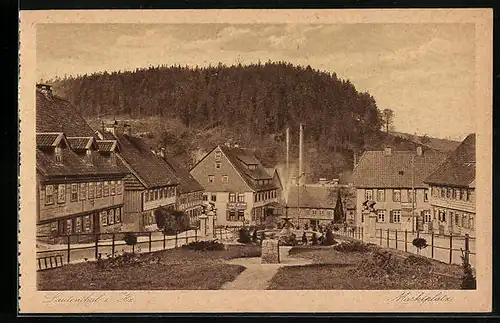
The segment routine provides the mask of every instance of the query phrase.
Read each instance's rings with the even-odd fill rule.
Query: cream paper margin
[[[20,127],[20,185],[19,262],[20,266],[19,289],[19,313],[100,313],[209,312],[491,312],[492,280],[491,240],[492,236],[492,206],[491,202],[492,172],[492,41],[493,10],[489,9],[373,9],[309,10],[118,10],[20,11],[20,88],[19,105]],[[476,231],[477,235],[477,291],[442,291],[453,300],[445,302],[396,302],[391,300],[403,291],[357,291],[347,290],[325,291],[130,291],[131,302],[122,301],[125,292],[119,291],[92,292],[93,296],[102,295],[101,301],[92,303],[51,303],[44,300],[58,292],[36,291],[36,252],[35,247],[36,226],[35,115],[36,53],[36,23],[188,23],[204,23],[371,23],[474,23],[476,27],[476,69],[477,173],[476,177],[477,203]],[[87,291],[83,292],[67,291],[60,295],[77,297],[92,294]],[[410,291],[412,296],[418,295],[420,291]]]

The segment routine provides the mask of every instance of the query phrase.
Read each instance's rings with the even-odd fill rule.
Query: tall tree
[[[394,113],[393,110],[389,109],[384,109],[382,113],[384,120],[385,131],[388,133],[390,130],[393,124]]]

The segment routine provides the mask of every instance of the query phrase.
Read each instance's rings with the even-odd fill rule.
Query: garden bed
[[[241,248],[231,248],[227,250],[211,251],[198,251],[185,248],[177,248],[145,254],[139,254],[129,255],[130,259],[123,261],[124,258],[106,259],[101,261],[67,265],[59,268],[43,271],[37,273],[38,289],[43,290],[217,290],[225,283],[233,280],[246,268],[239,265],[226,264],[224,260],[248,256],[249,252]]]
[[[293,289],[334,290],[357,289],[376,290],[411,289],[460,289],[460,283],[463,272],[461,266],[448,264],[415,255],[399,252],[374,246],[365,245],[361,247],[342,247],[332,246],[327,249],[295,247],[290,250],[290,255],[313,260],[313,265],[291,266],[280,268],[271,281],[268,289],[277,289],[288,290]]]

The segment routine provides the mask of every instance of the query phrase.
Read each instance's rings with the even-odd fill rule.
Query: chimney
[[[299,135],[299,172],[298,177],[299,175],[298,182],[299,180],[299,185],[303,183],[304,182],[303,169],[303,125],[301,122],[300,126]]]
[[[417,156],[422,156],[423,154],[423,150],[421,146],[419,146],[416,148],[416,152]]]
[[[52,99],[53,95],[52,90],[52,86],[47,84],[37,84],[36,87],[37,91],[44,94],[48,99]]]
[[[385,156],[389,156],[392,155],[392,149],[391,147],[388,147],[384,148],[384,154]]]

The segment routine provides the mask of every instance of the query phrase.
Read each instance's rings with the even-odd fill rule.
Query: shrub
[[[334,237],[333,232],[329,229],[326,230],[325,238],[322,242],[323,245],[328,246],[333,245],[337,243],[334,239]]]
[[[358,241],[350,241],[348,242],[343,242],[334,246],[333,249],[337,251],[349,253],[350,252],[360,252],[362,253],[371,251],[371,247],[365,244]]]
[[[472,268],[469,262],[468,257],[464,252],[462,249],[462,255],[461,255],[463,271],[464,273],[462,277],[460,288],[464,290],[472,290],[476,289],[476,278],[473,274]]]
[[[124,241],[127,245],[132,246],[133,254],[135,251],[135,246],[137,243],[137,237],[131,233],[127,233],[124,238]]]
[[[316,245],[318,244],[318,240],[317,236],[315,232],[313,232],[312,237],[312,245]]]
[[[415,238],[412,243],[417,249],[417,252],[420,252],[420,250],[426,248],[428,245],[425,239],[421,238]]]
[[[431,265],[431,264],[430,260],[421,256],[409,255],[405,260],[408,264],[413,265],[422,265],[427,266]]]
[[[241,228],[239,231],[239,238],[236,240],[240,243],[248,243],[252,242],[252,240],[249,232],[247,228]]]
[[[223,243],[218,242],[214,240],[210,241],[204,241],[192,242],[188,244],[182,246],[182,248],[185,248],[193,250],[202,251],[217,251],[224,250],[225,248]]]
[[[255,228],[252,234],[252,241],[253,243],[257,243],[258,239],[257,233],[257,229]]]

